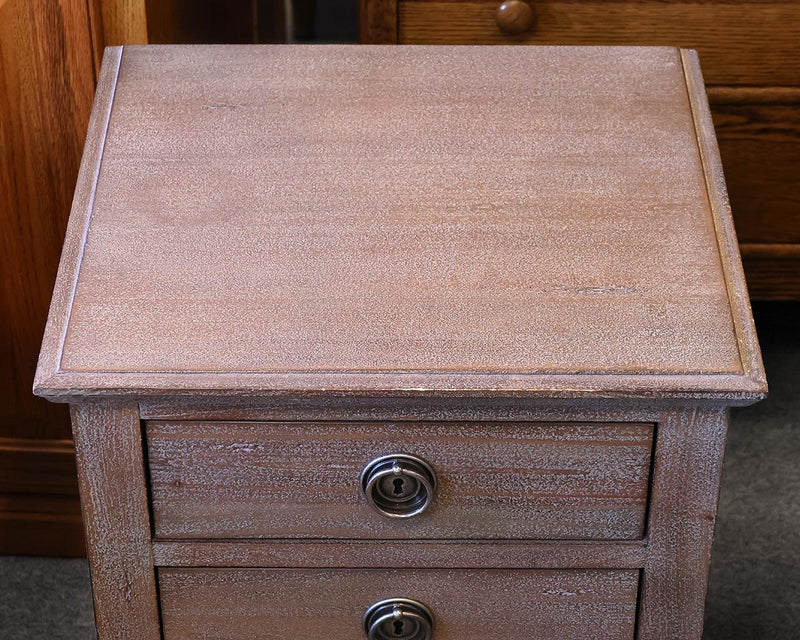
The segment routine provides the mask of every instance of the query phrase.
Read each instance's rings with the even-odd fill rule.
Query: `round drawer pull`
[[[422,513],[431,503],[436,485],[436,478],[433,469],[422,459],[404,454],[393,454],[374,459],[362,471],[360,479],[361,489],[370,505],[384,515],[397,518],[408,518]]]
[[[430,640],[433,636],[433,617],[431,611],[423,604],[413,600],[396,598],[377,602],[369,607],[363,616],[363,624],[368,640]]]
[[[529,3],[522,0],[506,0],[496,9],[495,18],[498,27],[503,34],[514,35],[518,35],[529,31],[533,26],[535,21],[535,17],[533,9]]]

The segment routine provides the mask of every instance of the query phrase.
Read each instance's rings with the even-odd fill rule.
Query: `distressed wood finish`
[[[688,410],[665,414],[659,424],[654,465],[650,514],[648,525],[648,557],[643,574],[638,635],[638,640],[661,640],[665,638],[701,638],[705,598],[728,417],[724,409],[714,411]]]
[[[464,540],[441,541],[423,540],[325,541],[311,540],[235,541],[154,541],[154,557],[156,565],[179,567],[252,567],[364,568],[375,567],[398,568],[477,568],[586,569],[636,569],[645,567],[647,548],[645,541],[600,542],[522,541],[495,540],[488,544],[484,541]]]
[[[136,405],[118,405],[86,403],[71,407],[83,517],[91,572],[98,640],[161,640],[160,625],[150,532],[150,524],[140,422]]]
[[[728,407],[756,402],[767,391],[708,103],[695,53],[666,48],[332,47],[127,48],[111,50],[104,65],[35,384],[37,394],[71,402],[100,640],[362,639],[361,616],[370,603],[389,597],[418,598],[434,609],[437,640],[550,639],[699,640]],[[385,520],[360,496],[359,473],[373,457],[394,452],[418,454],[435,467],[440,485],[432,508],[411,520]],[[756,92],[743,88],[717,90],[714,100],[744,105]],[[775,134],[728,119],[726,137]],[[795,87],[770,91],[776,109],[789,105]]]
[[[158,572],[164,622],[164,640],[193,640],[201,636],[226,640],[294,640],[298,638],[334,638],[338,640],[364,640],[360,617],[372,603],[400,594],[430,605],[434,615],[436,640],[502,640],[533,637],[543,640],[578,638],[582,640],[629,640],[633,638],[638,571],[412,570],[239,570],[163,569]]]
[[[382,538],[636,539],[642,536],[649,477],[652,425],[635,424],[399,423],[217,423],[149,422],[146,429],[155,535],[167,538],[250,538],[273,537]],[[435,468],[438,485],[433,505],[419,517],[398,521],[374,512],[360,493],[359,474],[373,458],[394,453],[407,453],[421,457]]]
[[[568,45],[678,46],[700,50],[706,79],[710,84],[799,86],[800,78],[795,65],[788,62],[797,56],[797,42],[800,37],[800,5],[793,0],[766,1],[762,0],[687,1],[671,0],[530,0],[537,18],[534,27],[527,33],[518,36],[502,34],[495,20],[495,12],[501,1],[398,0],[398,42],[406,44],[505,44]]]
[[[707,179],[697,145],[714,132],[697,127],[689,107],[681,58],[675,49],[483,48],[286,47],[278,48],[131,48],[124,53],[107,136],[90,146],[103,154],[97,181],[80,185],[77,202],[85,236],[68,240],[65,261],[78,264],[73,247],[83,247],[79,272],[62,270],[37,381],[37,392],[56,398],[91,388],[93,394],[232,393],[429,391],[579,397],[602,395],[757,398],[764,384],[747,350],[754,340],[737,302],[744,284],[720,268],[738,261],[730,246],[723,182]],[[216,65],[220,81],[203,84],[200,62]],[[526,117],[496,119],[494,113],[527,113],[533,96],[537,127]],[[343,114],[336,124],[319,107],[319,94]],[[274,125],[250,130],[253,119]],[[271,78],[268,89],[252,77]]]
[[[712,99],[722,157],[730,185],[734,216],[740,236],[751,295],[757,299],[800,299],[800,240],[796,239],[799,223],[796,178],[800,169],[797,132],[800,75],[791,61],[798,59],[800,5],[792,1],[730,0],[703,2],[672,0],[565,1],[557,0],[532,0],[537,19],[534,27],[525,34],[511,36],[500,33],[494,16],[500,0],[464,2],[416,0],[362,0],[361,7],[362,42],[376,43],[427,44],[679,45],[699,50]],[[383,17],[395,26],[390,29],[369,26],[380,23]]]

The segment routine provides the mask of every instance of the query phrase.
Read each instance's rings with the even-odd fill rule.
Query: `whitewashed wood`
[[[648,488],[653,428],[648,424],[357,422],[153,422],[147,422],[147,442],[155,535],[162,538],[351,538],[634,539],[642,537]],[[371,508],[361,493],[358,475],[373,458],[394,453],[408,453],[425,459],[436,471],[438,484],[432,506],[418,517],[400,520],[383,516]]]
[[[149,420],[207,420],[252,421],[290,420],[359,421],[393,420],[460,421],[583,422],[657,422],[663,412],[685,407],[687,401],[674,398],[648,398],[645,402],[640,398],[520,398],[487,393],[477,397],[458,394],[418,394],[401,396],[318,394],[283,396],[194,396],[184,397],[168,396],[142,398],[139,403],[142,418]],[[727,406],[732,400],[708,399],[694,401],[699,406]]]
[[[682,50],[681,55],[703,168],[724,272],[741,359],[745,374],[754,382],[766,388],[766,378],[757,339],[743,270],[725,182],[719,150],[698,56],[695,51]]]
[[[632,640],[634,627],[638,571],[414,570],[245,570],[163,569],[158,572],[164,622],[164,640],[195,640],[203,637],[218,640],[290,640],[320,638],[335,640],[364,640],[360,617],[373,602],[392,597],[413,598],[429,606],[435,615],[435,640],[508,640],[512,638],[603,640]]]
[[[140,421],[135,405],[120,405],[85,403],[71,407],[81,502],[92,582],[98,640],[161,640],[160,626],[153,559]]]
[[[638,640],[699,640],[702,635],[704,606],[727,425],[726,410],[706,411],[688,409],[664,414],[658,426],[647,537],[648,555],[642,579]]]
[[[721,263],[739,260],[734,251],[720,252],[679,51],[674,49],[490,48],[133,48],[125,48],[96,190],[81,217],[92,220],[79,275],[63,274],[57,290],[75,294],[57,313],[70,318],[62,351],[45,357],[36,392],[55,398],[101,394],[322,392],[483,392],[566,397],[652,395],[753,401],[764,393],[763,376],[742,366],[733,317],[747,312],[732,305]]]
[[[104,55],[102,67],[98,77],[94,101],[76,187],[54,290],[34,381],[34,390],[43,383],[45,378],[60,370],[63,343],[67,328],[74,291],[81,265],[84,245],[91,217],[97,180],[99,176],[105,143],[105,139],[114,99],[122,54],[122,47],[108,47]]]
[[[437,541],[430,540],[322,541],[318,540],[224,541],[157,541],[153,544],[155,565],[178,567],[271,567],[364,568],[375,567],[398,568],[481,568],[580,569],[631,569],[644,567],[647,551],[646,541],[591,542],[535,541],[494,540],[490,542],[467,540]]]

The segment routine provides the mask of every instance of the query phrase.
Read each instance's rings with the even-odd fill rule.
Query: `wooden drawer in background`
[[[436,640],[506,640],[513,638],[604,640],[632,640],[634,629],[639,572],[635,570],[410,570],[365,569],[354,570],[230,569],[160,569],[158,573],[165,640],[192,640],[203,637],[230,640],[293,640],[311,638],[329,638],[339,640],[363,640],[362,615],[372,603],[399,595],[426,603],[433,614]]]
[[[155,535],[160,538],[221,538],[300,537],[382,539],[451,539],[474,538],[553,539],[638,539],[643,533],[653,435],[651,424],[352,422],[152,422],[146,428]],[[360,491],[359,473],[375,457],[398,453],[414,454],[431,464],[438,478],[435,497],[428,511],[409,519],[390,518],[372,509]]]
[[[699,49],[705,81],[710,84],[741,85],[765,84],[795,86],[800,85],[800,75],[794,62],[800,37],[800,3],[792,1],[765,2],[760,0],[731,2],[596,0],[530,0],[536,22],[528,32],[518,35],[507,35],[500,31],[494,15],[503,0],[456,1],[450,0],[399,0],[398,5],[398,41],[405,44],[461,44],[622,45],[675,46]]]

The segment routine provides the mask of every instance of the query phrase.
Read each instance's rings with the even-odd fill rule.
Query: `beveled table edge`
[[[671,398],[731,405],[747,405],[764,398],[768,390],[751,311],[712,121],[696,51],[679,49],[716,235],[743,373],[653,373],[649,372],[525,373],[449,372],[213,372],[80,372],[60,369],[72,303],[79,276],[84,245],[89,228],[94,197],[124,47],[107,47],[98,84],[68,227],[33,387],[34,394],[53,401],[66,402],[96,397],[141,398],[159,395],[194,396],[214,395],[225,396],[253,395],[276,396],[298,394],[335,395],[368,394],[372,396],[398,395],[483,397],[487,395],[534,398]]]

